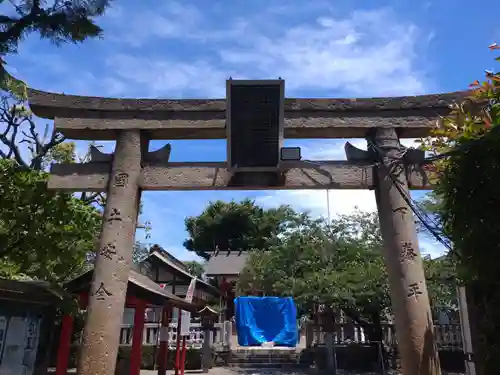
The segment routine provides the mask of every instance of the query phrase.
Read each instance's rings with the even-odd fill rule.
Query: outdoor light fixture
[[[301,159],[301,151],[300,147],[282,147],[280,151],[280,159],[283,161],[300,161]]]

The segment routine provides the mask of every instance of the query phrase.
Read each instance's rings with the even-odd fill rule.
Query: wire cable
[[[384,154],[383,150],[382,150],[370,140],[368,140],[368,144],[376,153],[379,159],[378,165],[383,168],[384,168],[392,183],[396,188],[398,192],[417,218],[428,231],[435,239],[449,250],[453,251],[450,240],[443,235],[443,231],[439,229],[439,225],[432,220],[426,213],[421,212],[418,205],[400,185],[394,176],[391,170],[395,165],[402,162],[402,158],[408,149],[404,150],[400,155],[392,160],[388,166],[381,160]]]

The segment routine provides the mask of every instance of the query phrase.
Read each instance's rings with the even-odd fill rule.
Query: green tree
[[[471,91],[469,96],[453,106],[450,114],[440,119],[428,139],[423,140],[423,147],[435,157],[433,177],[436,185],[436,192],[442,201],[440,212],[443,225],[453,244],[459,278],[467,285],[470,299],[470,312],[476,368],[479,374],[498,373],[498,358],[500,354],[500,322],[497,318],[500,314],[500,297],[497,291],[500,280],[500,269],[497,252],[500,242],[500,219],[498,212],[500,197],[498,193],[500,162],[500,73],[487,71],[485,82],[476,81],[470,86]],[[490,48],[494,51],[500,50],[500,46],[493,44]],[[500,62],[500,56],[495,59]]]
[[[50,124],[45,124],[41,133],[32,113],[22,100],[18,99],[9,92],[0,92],[0,158],[13,160],[20,166],[37,171],[46,171],[52,163],[64,163],[85,162],[89,161],[89,153],[80,157],[76,153],[76,146],[74,142],[65,142],[65,138],[61,134],[51,131]],[[100,193],[90,193],[84,192],[80,194],[80,199],[88,203],[98,203],[102,206],[104,202],[104,196]]]
[[[261,290],[269,295],[282,295],[293,296],[302,312],[310,314],[313,303],[322,303],[340,308],[356,321],[368,327],[380,323],[384,310],[388,308],[390,303],[385,270],[381,253],[381,241],[376,214],[358,213],[351,216],[343,216],[333,220],[330,226],[320,220],[316,220],[306,217],[287,233],[278,244],[272,246],[265,252],[254,252],[239,278],[238,287],[241,291]]]
[[[2,205],[0,213],[0,272],[3,276],[24,275],[38,279],[52,281],[64,281],[88,268],[87,255],[93,251],[101,227],[101,214],[97,209],[74,197],[70,194],[62,194],[47,190],[46,173],[19,166],[14,160],[0,160],[0,194]]]
[[[380,340],[382,336],[381,323],[385,315],[390,309],[390,295],[386,270],[382,255],[382,240],[376,213],[357,212],[351,215],[344,215],[334,219],[329,226],[322,221],[305,217],[293,227],[288,227],[288,232],[283,234],[280,242],[270,247],[268,251],[257,251],[252,253],[248,263],[241,274],[237,286],[241,292],[262,291],[268,295],[293,296],[302,312],[306,314],[310,312],[313,303],[322,303],[340,308],[350,317],[364,327],[372,340]],[[428,282],[431,298],[441,306],[452,306],[455,297],[451,293],[452,285],[447,289],[442,284],[446,277],[439,272],[445,269],[443,265],[427,258],[426,263],[430,265]]]
[[[201,263],[194,261],[187,261],[182,263],[186,264],[185,265],[187,269],[190,274],[199,278],[203,275],[204,271],[204,265]]]
[[[228,203],[221,201],[211,202],[205,210],[198,216],[186,218],[185,225],[189,238],[184,241],[184,245],[187,250],[194,251],[198,256],[208,259],[207,253],[216,249],[225,250],[230,249],[239,250],[264,249],[271,242],[277,240],[276,236],[282,231],[285,225],[299,216],[287,206],[267,210],[260,207],[250,200],[239,202],[232,201]]]
[[[1,1],[5,11],[0,16],[0,88],[15,94],[18,98],[26,99],[26,85],[9,74],[6,69],[4,58],[10,54],[17,53],[19,43],[30,33],[37,33],[42,39],[47,39],[56,44],[60,44],[68,42],[79,43],[89,38],[101,38],[103,30],[93,21],[95,17],[102,15],[111,2],[110,0],[53,0],[49,6],[45,0],[13,0],[8,2]],[[10,9],[6,9],[10,5]]]
[[[149,246],[140,241],[136,241],[134,245],[132,256],[132,261],[137,264],[143,261],[149,254],[150,250]]]
[[[431,305],[435,314],[438,311],[449,312],[458,310],[457,288],[458,284],[457,279],[456,263],[451,253],[441,257],[433,259],[429,257],[424,257],[424,268]]]

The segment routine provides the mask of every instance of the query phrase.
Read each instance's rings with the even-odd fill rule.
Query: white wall
[[[122,324],[127,325],[133,325],[134,321],[135,308],[125,308],[124,314],[123,317]],[[157,322],[161,321],[162,310],[161,306],[156,308],[151,308],[152,312],[146,314],[148,314],[148,318],[149,322]],[[173,308],[173,315],[172,320],[176,321],[178,317],[179,313],[177,308]]]

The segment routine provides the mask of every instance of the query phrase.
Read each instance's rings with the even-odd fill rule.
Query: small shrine
[[[208,277],[214,278],[219,288],[225,304],[224,308],[223,317],[224,320],[230,320],[234,315],[234,303],[233,301],[236,296],[235,289],[235,285],[239,275],[243,269],[249,257],[249,253],[246,251],[232,250],[216,250],[209,253],[210,257],[205,266],[205,275]]]

